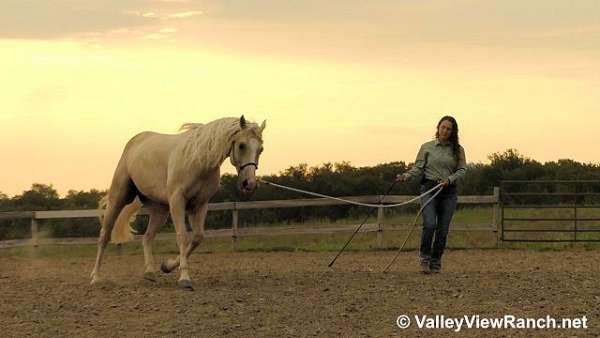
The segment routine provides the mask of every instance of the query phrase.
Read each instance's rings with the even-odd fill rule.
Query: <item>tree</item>
[[[106,193],[106,191],[100,191],[92,188],[89,192],[83,191],[69,190],[66,197],[64,198],[63,203],[64,206],[69,209],[90,209],[98,207],[98,202]]]
[[[48,185],[37,183],[33,183],[31,190],[26,191],[21,195],[13,197],[13,202],[18,210],[46,210],[59,209],[62,205],[61,201],[57,192],[52,185]]]
[[[10,200],[6,194],[0,192],[0,211],[10,211],[12,206],[10,202]]]
[[[349,161],[338,163],[326,163],[311,167],[304,163],[289,167],[277,174],[259,177],[264,180],[301,189],[334,196],[367,195],[383,194],[388,190],[396,174],[404,172],[413,165],[402,162],[394,162],[362,167],[353,167]],[[542,163],[522,155],[515,149],[508,149],[503,152],[496,152],[489,156],[490,163],[468,163],[466,176],[459,186],[459,193],[465,195],[478,195],[491,194],[494,186],[498,186],[502,180],[519,179],[525,180],[548,179],[600,179],[600,164],[586,164],[568,159]],[[98,190],[82,191],[70,190],[62,200],[53,186],[36,183],[21,195],[10,198],[0,192],[0,211],[68,209],[92,209],[97,207],[97,202],[107,192]],[[240,218],[245,225],[302,221],[313,218],[334,220],[347,217],[360,217],[370,210],[369,209],[343,205],[338,206],[270,209],[240,210]],[[238,191],[238,175],[224,174],[221,178],[221,188],[210,202],[224,202],[244,200]],[[252,200],[270,200],[308,198],[307,196],[294,192],[259,183],[260,187],[252,197]],[[62,220],[53,221],[55,232],[64,235],[70,235],[97,232],[97,224],[85,229],[81,220]],[[208,213],[207,224],[209,228],[229,227],[231,223],[231,212],[219,211]],[[404,195],[417,194],[419,182],[414,181],[410,184],[396,184],[391,194]],[[600,184],[582,187],[589,191],[600,192]],[[559,188],[555,185],[536,188],[543,192]],[[515,185],[519,189],[534,189],[523,185]]]

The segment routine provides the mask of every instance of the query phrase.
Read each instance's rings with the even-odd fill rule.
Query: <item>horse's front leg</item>
[[[185,222],[186,212],[186,200],[181,192],[177,191],[172,194],[169,200],[170,213],[175,226],[177,242],[179,249],[179,255],[176,260],[170,259],[163,263],[162,270],[168,272],[179,266],[180,270],[180,277],[178,281],[178,286],[184,289],[191,290],[193,289],[191,279],[189,275],[187,258],[186,253],[190,244],[189,237],[187,233]]]
[[[190,216],[190,219],[194,230],[192,239],[187,248],[185,254],[186,258],[189,258],[191,254],[199,245],[203,241],[204,237],[204,233],[205,223],[206,218],[208,209],[208,201],[198,206]],[[161,270],[166,273],[169,273],[180,265],[180,258],[179,256],[175,259],[170,259],[166,262],[161,265]]]
[[[192,252],[197,248],[204,238],[204,232],[205,222],[207,214],[208,208],[208,202],[205,202],[195,209],[190,218],[193,228],[193,235],[192,240],[186,252],[186,256],[188,259]]]

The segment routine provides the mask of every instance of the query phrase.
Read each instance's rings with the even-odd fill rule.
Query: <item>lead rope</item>
[[[313,196],[335,200],[354,205],[367,207],[378,208],[389,208],[402,206],[410,204],[415,201],[437,189],[441,184],[437,185],[420,195],[407,201],[401,203],[393,204],[382,204],[383,200],[382,198],[378,204],[363,203],[345,199],[322,194],[299,189],[286,186],[263,180],[264,179],[258,179],[260,182],[277,187],[288,190]]]
[[[442,190],[442,188],[440,188],[430,199],[426,201],[420,209],[415,218],[413,222],[413,224],[408,234],[405,238],[402,244],[399,248],[391,262],[389,263],[383,271],[383,273],[387,273],[388,270],[393,264],[396,260],[400,254],[405,245],[412,234],[412,233],[416,227],[417,221],[418,218],[424,209]],[[439,187],[442,184],[438,184]]]
[[[374,204],[362,203],[326,195],[281,185],[261,179],[258,179],[260,182],[277,187],[288,190],[309,195],[335,200],[355,205],[376,208],[385,208],[403,206],[411,203],[427,195],[437,189],[433,196],[424,203],[417,214],[414,220],[413,225],[408,235],[407,235],[392,261],[386,267],[383,272],[386,273],[387,271],[395,261],[404,247],[416,226],[417,219],[425,208],[442,190],[442,184],[440,183],[418,196],[412,199],[402,203],[386,205],[382,204],[383,200],[391,191],[396,183],[395,180],[386,193],[381,196],[378,204]],[[349,239],[328,266],[331,267],[349,244],[371,215],[375,209],[372,209],[364,220],[353,233]]]

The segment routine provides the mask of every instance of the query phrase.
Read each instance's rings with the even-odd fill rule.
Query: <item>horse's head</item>
[[[262,133],[266,126],[266,120],[259,126],[255,123],[248,123],[242,115],[239,121],[240,127],[240,131],[234,135],[231,147],[230,160],[233,166],[235,166],[238,174],[238,190],[245,195],[251,195],[255,190],[257,185],[255,173],[258,166],[260,154],[263,152],[263,146]]]

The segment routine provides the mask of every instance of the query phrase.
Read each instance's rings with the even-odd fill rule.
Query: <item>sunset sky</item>
[[[228,0],[149,0],[55,1],[3,0],[0,4],[0,64],[2,83],[0,93],[0,152],[3,162],[0,178],[0,191],[10,196],[22,193],[34,182],[52,184],[62,194],[69,190],[107,189],[123,147],[129,138],[144,129],[173,134],[183,122],[207,122],[220,117],[244,115],[254,121],[268,120],[259,175],[275,173],[292,165],[349,161],[356,167],[394,161],[412,162],[420,144],[432,138],[437,120],[448,112],[457,118],[468,162],[487,162],[487,155],[511,148],[542,162],[563,159],[599,163],[600,95],[600,1],[391,0],[376,1],[342,0]],[[222,170],[232,172],[233,168],[226,162]]]

